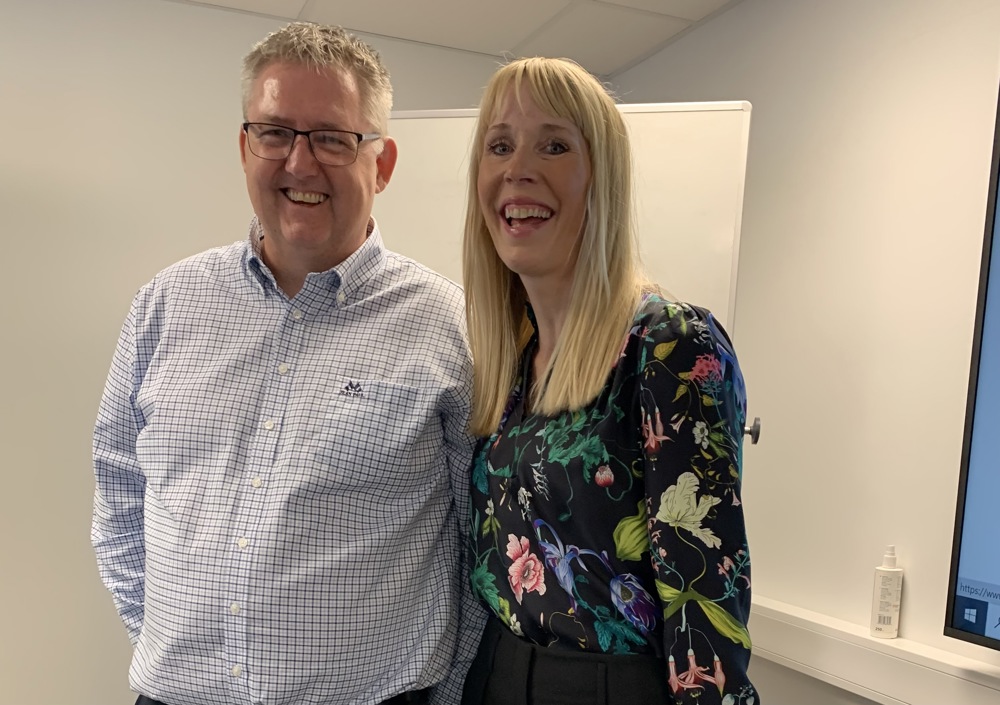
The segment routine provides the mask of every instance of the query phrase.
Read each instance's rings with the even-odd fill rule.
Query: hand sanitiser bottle
[[[895,638],[898,634],[899,618],[903,570],[896,566],[895,545],[889,545],[883,557],[882,565],[875,569],[875,575],[871,617],[870,632],[873,637],[884,638]]]

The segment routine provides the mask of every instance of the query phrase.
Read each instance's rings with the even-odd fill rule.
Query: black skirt
[[[672,701],[667,680],[667,666],[663,659],[649,655],[615,655],[547,648],[533,644],[516,636],[498,619],[491,617],[486,627],[476,656],[465,682],[462,705],[661,705]]]

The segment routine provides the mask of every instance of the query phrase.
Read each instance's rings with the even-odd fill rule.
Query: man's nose
[[[300,134],[295,136],[292,143],[289,154],[285,162],[285,170],[296,175],[311,175],[319,172],[319,164],[314,155],[308,137]]]

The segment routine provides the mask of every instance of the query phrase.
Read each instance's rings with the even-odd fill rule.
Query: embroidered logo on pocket
[[[364,397],[365,395],[360,383],[348,381],[348,383],[341,389],[339,393],[341,396],[354,397]]]

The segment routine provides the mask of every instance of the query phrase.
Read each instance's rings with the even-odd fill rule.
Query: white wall
[[[999,655],[941,637],[1000,58],[1000,4],[993,0],[746,0],[737,7],[615,80],[627,102],[749,99],[754,105],[741,252],[738,349],[750,382],[751,412],[764,418],[763,440],[747,452],[746,497],[757,593],[860,625],[867,621],[872,569],[885,543],[896,542],[907,572],[902,636],[999,665]],[[280,24],[260,18],[156,0],[53,0],[44,4],[5,0],[0,3],[0,127],[8,138],[0,152],[0,232],[4,233],[0,359],[7,371],[0,412],[4,488],[0,498],[0,705],[127,702],[127,641],[97,576],[88,539],[91,494],[90,431],[114,340],[133,290],[171,260],[242,236],[249,212],[220,212],[215,202],[233,202],[244,190],[236,152],[239,59],[252,42]],[[399,110],[473,106],[494,64],[481,56],[374,38],[393,73]],[[802,679],[771,664],[755,664],[770,705],[838,701],[823,683],[805,699]],[[108,272],[128,272],[129,286],[109,285]],[[101,266],[79,266],[96,251],[103,257]]]
[[[0,232],[3,236],[0,323],[4,384],[0,404],[0,447],[3,451],[0,505],[0,705],[107,704],[132,702],[126,679],[130,652],[110,599],[99,582],[88,535],[93,487],[90,453],[92,424],[117,333],[135,290],[161,268],[186,255],[243,237],[250,213],[237,150],[240,60],[254,42],[281,24],[263,18],[159,0],[1,0],[0,13]],[[393,74],[398,109],[473,107],[495,64],[484,56],[371,37]],[[220,208],[219,204],[244,203],[244,209]]]
[[[737,304],[737,348],[748,379],[751,415],[762,416],[762,443],[746,452],[745,491],[756,593],[861,626],[868,623],[873,570],[885,544],[895,543],[906,571],[901,637],[998,666],[1000,654],[947,638],[942,635],[1000,65],[1000,4],[994,0],[747,0],[614,80],[625,102],[747,99],[753,104]],[[764,692],[767,703],[797,700]]]

